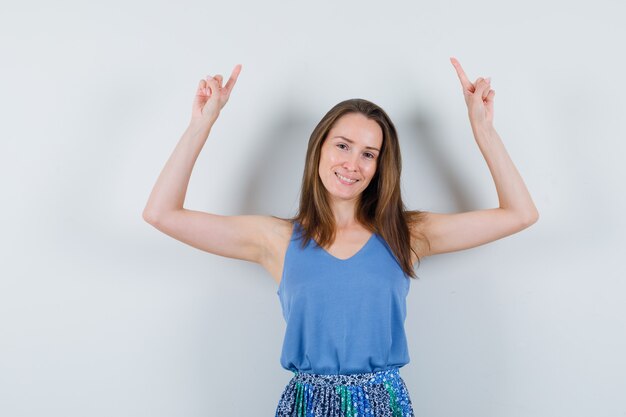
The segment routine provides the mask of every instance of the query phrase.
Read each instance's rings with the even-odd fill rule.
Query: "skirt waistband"
[[[414,417],[412,406],[407,387],[399,374],[399,368],[393,368],[375,372],[351,374],[315,374],[293,371],[295,375],[291,379],[284,390],[276,410],[275,417],[311,417],[322,416],[345,417]]]
[[[346,386],[357,385],[367,385],[391,383],[398,380],[400,376],[399,368],[395,367],[389,369],[366,373],[344,374],[317,374],[294,371],[293,381],[321,387],[324,386],[333,386],[342,385]]]

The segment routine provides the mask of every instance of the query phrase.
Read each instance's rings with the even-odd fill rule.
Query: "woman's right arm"
[[[255,215],[225,216],[186,209],[183,206],[190,177],[195,163],[222,108],[226,103],[238,76],[241,66],[236,66],[226,86],[221,87],[222,77],[218,75],[200,81],[193,104],[191,121],[166,163],[153,188],[143,212],[143,219],[164,233],[178,240],[197,248],[217,255],[260,263],[265,255],[266,240],[273,224],[272,217]]]

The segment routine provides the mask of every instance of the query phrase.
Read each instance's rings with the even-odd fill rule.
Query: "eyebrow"
[[[334,136],[333,139],[336,138],[341,138],[351,143],[354,143],[354,141],[346,137],[339,135],[338,136]],[[380,152],[380,149],[374,147],[368,146],[366,146],[366,149],[372,149],[377,151]]]

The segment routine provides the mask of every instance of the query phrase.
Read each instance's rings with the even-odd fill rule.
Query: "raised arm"
[[[242,66],[236,65],[227,84],[222,87],[222,76],[218,75],[200,80],[193,103],[191,120],[159,176],[153,188],[143,212],[143,219],[164,233],[194,247],[217,255],[256,262],[260,262],[264,254],[265,240],[272,223],[269,217],[252,215],[234,216],[225,216],[187,209],[183,206],[192,170],[199,154],[206,142],[212,127],[229,98]]]
[[[491,89],[490,80],[479,77],[474,84],[469,81],[457,59],[450,58],[460,80],[467,107],[473,134],[493,178],[499,201],[499,207],[460,213],[446,214],[427,212],[422,223],[411,225],[413,231],[425,234],[428,238],[431,246],[429,252],[421,254],[425,256],[471,248],[488,243],[518,232],[530,226],[538,220],[539,214],[521,176],[507,152],[501,139],[493,126],[495,90]]]

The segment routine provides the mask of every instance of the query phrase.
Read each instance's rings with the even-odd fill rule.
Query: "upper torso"
[[[367,232],[365,242],[359,242],[354,252],[334,255],[311,240],[303,247],[301,226],[296,221],[285,253],[282,277],[277,291],[285,320],[287,324],[280,362],[285,369],[302,372],[326,374],[372,372],[405,365],[410,361],[404,325],[406,314],[406,298],[410,285],[410,279],[403,271],[388,245],[379,234]],[[358,237],[362,233],[357,230],[352,237]]]
[[[280,284],[281,277],[283,273],[285,255],[292,235],[293,224],[287,220],[272,218],[274,225],[271,233],[268,237],[267,257],[261,264],[273,278],[277,284]],[[363,228],[357,231],[352,231],[348,233],[337,233],[335,240],[331,246],[324,249],[330,254],[339,259],[347,259],[359,251],[366,242],[372,233]],[[417,260],[415,253],[411,252],[411,261],[413,265]]]

